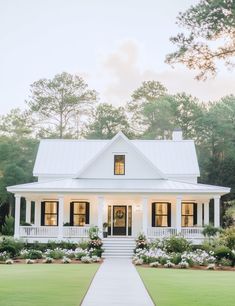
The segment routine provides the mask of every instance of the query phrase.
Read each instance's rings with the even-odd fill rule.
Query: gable
[[[132,179],[142,179],[140,178],[149,179],[161,179],[165,177],[163,173],[155,166],[122,134],[120,133],[105,148],[93,159],[91,163],[86,166],[80,173],[78,173],[77,177],[82,178],[99,178]],[[125,175],[114,175],[114,155],[125,155]]]

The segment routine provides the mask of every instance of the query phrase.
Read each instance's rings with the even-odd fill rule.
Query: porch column
[[[41,225],[41,204],[39,200],[35,200],[35,210],[34,221],[36,227],[37,225],[37,227]]]
[[[201,227],[202,225],[202,203],[197,203],[197,225]]]
[[[15,194],[15,211],[14,228],[14,238],[19,238],[20,234],[20,212],[21,200],[21,196],[17,194]]]
[[[98,212],[97,225],[100,231],[100,234],[102,238],[103,236],[103,214],[104,200],[104,196],[98,196]]]
[[[181,208],[182,196],[180,195],[176,197],[176,226],[177,234],[181,232]]]
[[[209,223],[209,202],[205,202],[207,203],[204,203],[204,225],[208,225]]]
[[[58,225],[58,239],[62,239],[63,237],[63,229],[64,213],[64,197],[65,196],[61,195],[59,197],[59,208]]]
[[[26,221],[27,223],[31,223],[31,200],[26,199]]]
[[[220,197],[219,195],[215,195],[214,198],[214,227],[220,227]]]
[[[142,198],[142,209],[143,213],[142,222],[142,231],[146,236],[147,234],[148,221],[147,223],[148,216],[148,197],[144,196]]]

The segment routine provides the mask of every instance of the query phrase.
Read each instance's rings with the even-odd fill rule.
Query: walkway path
[[[130,259],[120,258],[107,258],[101,266],[95,276],[81,306],[150,306],[154,305],[140,277],[132,263]]]

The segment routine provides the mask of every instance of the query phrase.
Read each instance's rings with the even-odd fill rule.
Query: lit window
[[[41,222],[42,226],[57,226],[58,224],[58,202],[50,201],[44,201],[46,202],[42,202],[41,209]]]
[[[196,204],[194,203],[182,203],[182,226],[185,227],[190,227],[195,225],[196,223]]]
[[[114,174],[117,175],[125,175],[125,155],[114,155]]]
[[[171,225],[171,208],[170,203],[163,202],[159,202],[157,203],[152,203],[152,226],[155,227],[170,227]]]
[[[70,218],[70,222],[71,226],[84,226],[85,224],[89,224],[89,203],[87,202],[73,202],[69,205],[71,205]]]

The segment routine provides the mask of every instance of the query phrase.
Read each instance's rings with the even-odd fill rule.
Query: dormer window
[[[114,155],[114,175],[125,175],[125,155]]]

